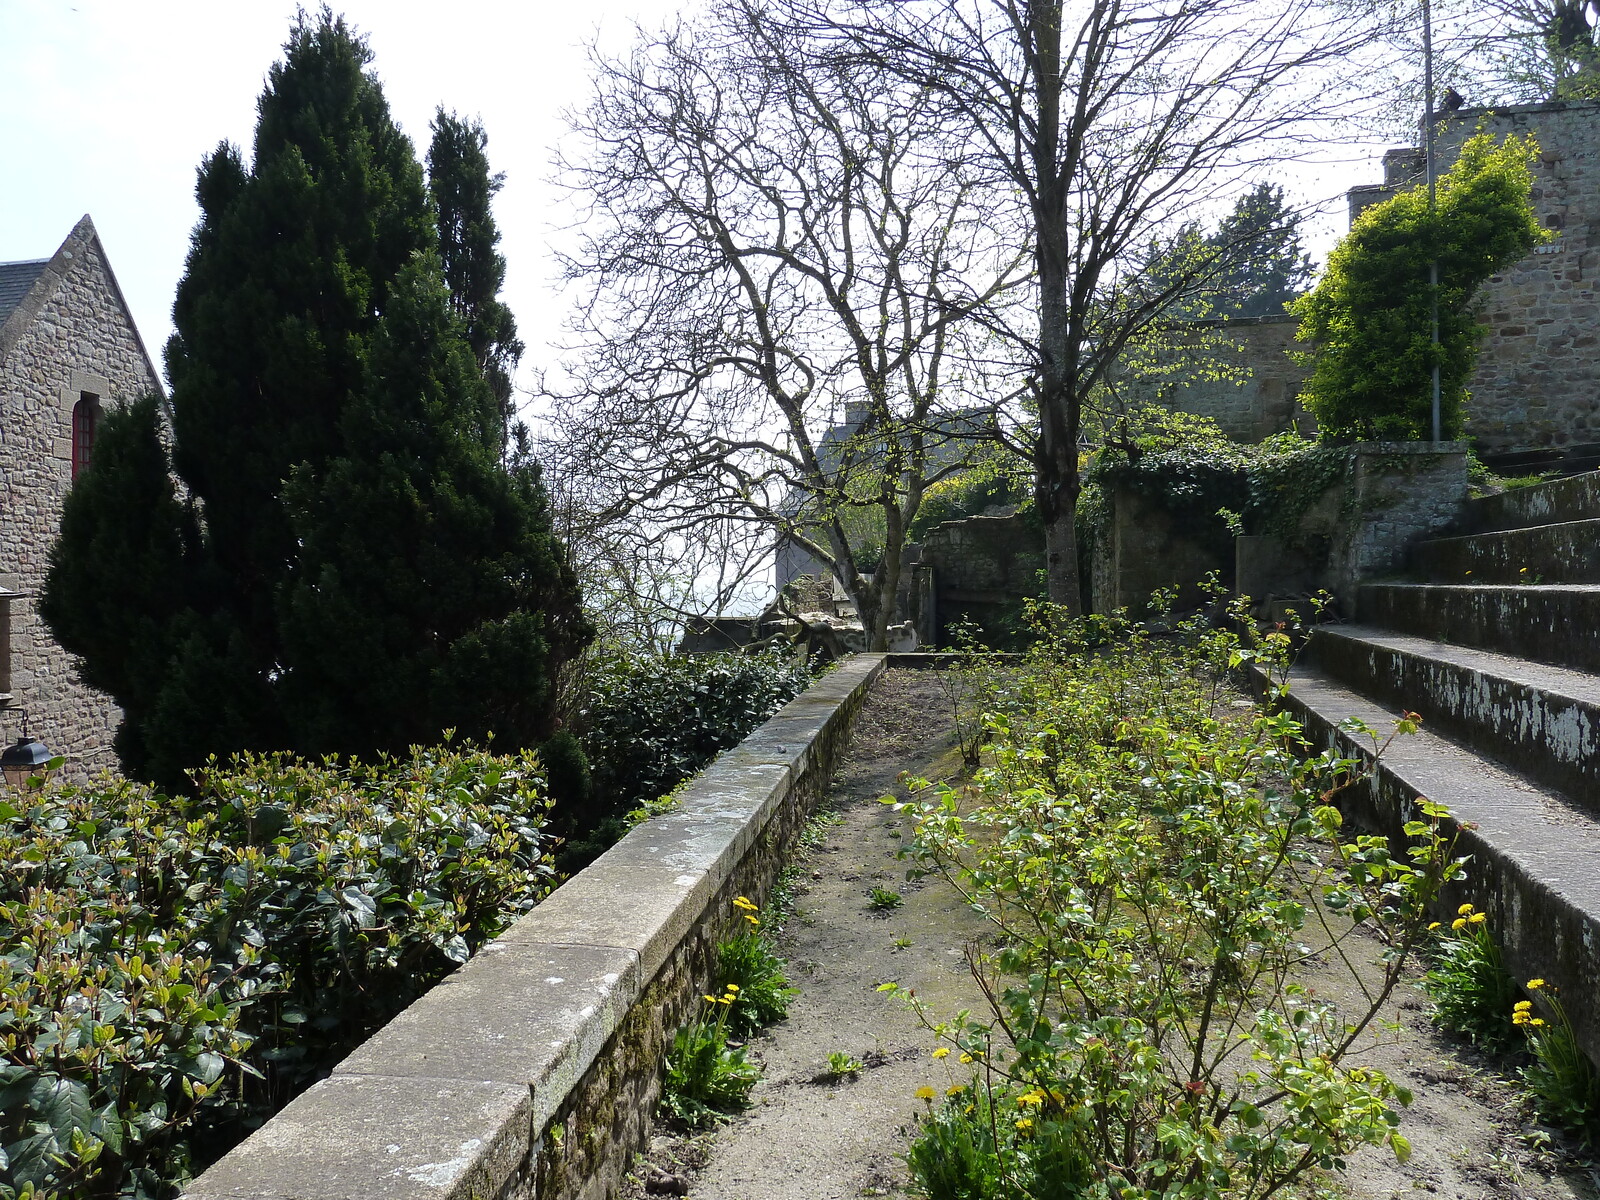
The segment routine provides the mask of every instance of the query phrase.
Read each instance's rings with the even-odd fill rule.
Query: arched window
[[[72,417],[72,460],[71,473],[74,481],[88,465],[91,457],[97,422],[99,404],[98,397],[89,393],[83,393],[74,407]]]

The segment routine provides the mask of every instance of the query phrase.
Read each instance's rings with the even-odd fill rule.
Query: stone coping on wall
[[[597,1072],[630,1072],[644,1083],[628,1094],[653,1098],[659,1058],[648,1061],[621,1032],[641,1019],[640,1005],[682,1007],[682,1001],[663,1002],[662,979],[674,972],[672,987],[702,989],[708,982],[677,979],[688,942],[722,926],[721,908],[728,884],[763,892],[779,866],[767,859],[778,825],[792,830],[796,809],[826,786],[865,692],[885,667],[887,655],[865,654],[847,658],[684,788],[677,806],[639,826],[358,1048],[335,1069],[198,1178],[185,1193],[187,1200],[484,1200],[603,1193],[586,1178],[552,1186],[539,1158],[572,1127]],[[605,1174],[615,1177],[632,1147],[611,1141],[599,1149]],[[613,1125],[613,1113],[591,1114],[599,1125]]]

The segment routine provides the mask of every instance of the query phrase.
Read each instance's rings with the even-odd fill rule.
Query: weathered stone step
[[[1502,494],[1467,501],[1465,529],[1483,532],[1577,520],[1600,518],[1600,472],[1591,472],[1523,488],[1513,489]]]
[[[1527,586],[1387,582],[1362,585],[1358,591],[1356,618],[1362,623],[1579,670],[1600,673],[1600,584],[1566,584]]]
[[[1488,652],[1362,626],[1321,626],[1313,630],[1308,659],[1329,676],[1384,704],[1421,713],[1428,728],[1469,741],[1474,748],[1565,794],[1571,800],[1600,815],[1600,677]]]
[[[1460,902],[1470,902],[1489,915],[1490,926],[1501,942],[1507,967],[1520,982],[1538,976],[1556,984],[1568,999],[1567,1008],[1579,1043],[1592,1060],[1600,1060],[1600,1005],[1589,1002],[1600,990],[1600,825],[1558,796],[1436,734],[1425,732],[1395,739],[1381,759],[1370,785],[1341,793],[1340,806],[1354,821],[1389,836],[1393,847],[1402,844],[1404,822],[1417,818],[1416,799],[1422,796],[1449,806],[1459,831],[1456,854],[1471,856],[1467,876],[1449,887],[1440,917],[1446,920]],[[1370,743],[1339,730],[1339,722],[1354,716],[1381,730],[1389,730],[1398,711],[1360,695],[1312,668],[1299,668],[1292,674],[1289,704],[1315,743],[1370,756]]]
[[[1600,519],[1588,519],[1424,541],[1412,546],[1409,556],[1411,572],[1419,578],[1438,583],[1516,584],[1531,583],[1600,583]]]

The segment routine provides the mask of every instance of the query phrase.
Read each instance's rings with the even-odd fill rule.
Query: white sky
[[[51,255],[83,212],[91,213],[144,339],[158,363],[171,328],[170,307],[198,211],[192,196],[196,166],[221,139],[249,148],[258,97],[269,65],[278,58],[296,7],[294,0],[0,0],[0,262]],[[581,45],[597,31],[606,46],[626,45],[634,18],[653,25],[683,6],[670,0],[595,0],[534,4],[487,0],[349,0],[334,7],[369,38],[393,114],[423,153],[437,104],[483,118],[492,166],[507,177],[495,210],[509,267],[505,294],[528,344],[522,379],[552,362],[567,300],[556,291],[550,245],[563,216],[560,193],[549,184],[551,152],[564,128],[559,112],[586,97],[588,65]],[[1323,199],[1325,215],[1308,231],[1318,259],[1344,227],[1342,191],[1380,178],[1374,149],[1337,155],[1345,161],[1311,170],[1289,168],[1279,180],[1302,199]]]

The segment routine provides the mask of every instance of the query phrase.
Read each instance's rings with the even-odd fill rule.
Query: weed
[[[903,897],[897,892],[879,887],[873,887],[869,892],[869,908],[875,912],[886,913],[899,907],[903,902]]]
[[[1600,1073],[1578,1045],[1567,1014],[1555,988],[1536,978],[1526,985],[1544,1010],[1550,1014],[1549,1019],[1535,1015],[1534,1002],[1525,999],[1515,1003],[1512,1020],[1525,1033],[1534,1061],[1523,1070],[1524,1079],[1535,1096],[1542,1117],[1578,1136],[1587,1148],[1600,1147]]]
[[[706,995],[705,1000],[715,1011],[715,1018],[696,1020],[678,1030],[668,1054],[666,1075],[660,1105],[681,1124],[693,1128],[709,1125],[724,1115],[748,1107],[749,1094],[760,1077],[760,1066],[748,1060],[745,1048],[728,1045],[728,1017],[736,1002],[737,990],[730,987],[720,996]]]
[[[1464,903],[1452,923],[1452,935],[1440,939],[1422,985],[1434,1004],[1433,1020],[1442,1027],[1459,1034],[1486,1049],[1502,1052],[1512,1048],[1515,1032],[1509,1016],[1519,991],[1502,961],[1499,945],[1483,914]]]
[[[729,1007],[728,1025],[737,1034],[743,1034],[786,1017],[789,1003],[796,993],[786,978],[786,964],[760,929],[756,906],[742,896],[733,901],[748,925],[743,931],[718,944],[718,983],[735,996],[735,1003]]]
[[[859,1074],[863,1067],[862,1061],[849,1053],[841,1051],[834,1051],[828,1055],[828,1073],[834,1080],[841,1080],[847,1077],[853,1077]]]
[[[908,935],[898,935],[893,940],[893,945],[896,950],[902,950],[910,948],[913,943],[912,938]]]

